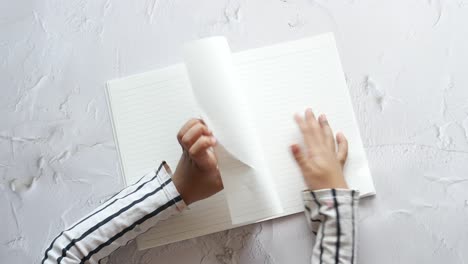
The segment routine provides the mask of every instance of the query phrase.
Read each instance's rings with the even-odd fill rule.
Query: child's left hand
[[[201,119],[190,119],[180,130],[177,136],[178,141],[183,149],[183,153],[180,159],[173,177],[173,181],[177,189],[181,195],[185,203],[188,205],[199,200],[207,198],[223,189],[223,185],[217,165],[217,159],[212,147],[216,145],[216,140],[211,132]]]

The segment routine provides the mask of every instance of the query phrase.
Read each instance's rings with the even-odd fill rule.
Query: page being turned
[[[245,99],[246,92],[238,83],[235,69],[232,62],[231,52],[225,37],[213,37],[192,42],[184,46],[184,59],[194,96],[203,113],[203,119],[214,133],[219,143],[215,149],[219,158],[219,165],[233,224],[253,222],[282,213],[282,208],[277,193],[274,188],[273,179],[267,168],[259,142],[257,134],[252,123],[249,108]]]

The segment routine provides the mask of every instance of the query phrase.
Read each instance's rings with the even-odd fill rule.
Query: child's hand
[[[212,148],[216,144],[216,140],[213,136],[211,131],[207,127],[201,119],[190,119],[180,130],[177,136],[179,142],[183,149],[183,153],[180,159],[173,177],[173,181],[182,198],[187,205],[210,196],[218,192],[224,188],[220,177],[220,173],[217,166],[217,160]]]
[[[295,119],[303,135],[306,147],[304,151],[296,144],[291,146],[292,153],[302,172],[305,181],[308,188],[312,190],[335,188],[348,188],[344,179],[343,172],[343,167],[347,158],[348,146],[348,142],[342,133],[336,134],[336,139],[338,147],[336,151],[335,141],[332,130],[329,125],[325,115],[321,115],[317,121],[311,109],[307,109],[305,115],[305,119],[296,114]]]

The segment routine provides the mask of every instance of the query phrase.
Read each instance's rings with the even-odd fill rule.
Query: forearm
[[[94,263],[107,256],[119,247],[126,244],[140,234],[146,231],[160,221],[180,211],[186,206],[172,182],[171,175],[166,170],[164,162],[158,169],[147,174],[135,184],[126,188],[95,210],[55,238],[45,253],[42,263],[83,263],[87,261]]]
[[[356,226],[357,212],[359,197],[358,192],[352,190],[338,189],[327,189],[310,192],[311,191],[304,191],[303,196],[308,222],[316,236],[316,241],[313,248],[312,259],[312,263],[329,264],[333,263],[340,264],[356,263]]]

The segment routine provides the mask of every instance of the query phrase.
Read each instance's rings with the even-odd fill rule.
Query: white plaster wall
[[[335,32],[350,91],[378,193],[376,197],[362,202],[359,225],[359,263],[468,263],[468,0],[254,0],[198,0],[91,1],[77,0],[10,1],[0,0],[0,255],[0,263],[37,263],[42,256],[44,249],[58,232],[94,208],[122,187],[103,88],[107,80],[168,65],[181,60],[180,45],[188,40],[219,34],[227,36],[234,51],[305,37],[328,31]],[[313,242],[301,214],[141,252],[136,252],[133,243],[114,254],[110,263],[308,263]]]

